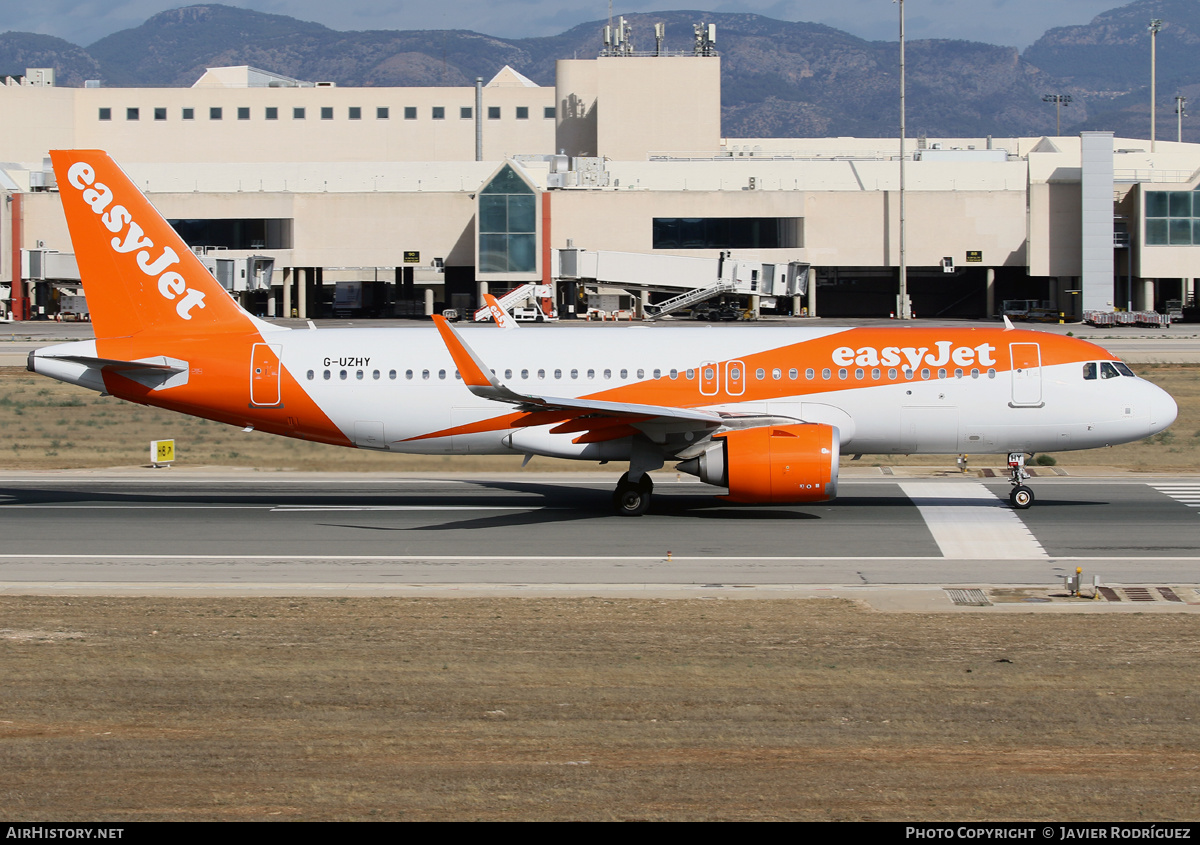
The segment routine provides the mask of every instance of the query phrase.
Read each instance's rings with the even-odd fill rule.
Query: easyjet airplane
[[[1075,450],[1137,440],[1167,428],[1178,414],[1173,398],[1095,344],[1059,335],[1006,328],[556,327],[518,329],[493,301],[501,326],[458,331],[437,316],[433,327],[291,330],[256,319],[236,304],[120,168],[102,151],[51,153],[97,339],[53,346],[30,353],[29,370],[104,393],[246,428],[330,444],[383,451],[447,454],[520,454],[630,463],[612,498],[619,514],[641,515],[650,504],[651,472],[671,460],[738,503],[799,503],[834,498],[841,453],[1008,453],[1015,508],[1033,503],[1023,459],[1033,452]]]

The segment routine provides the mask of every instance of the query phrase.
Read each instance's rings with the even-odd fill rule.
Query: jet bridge
[[[674,292],[678,295],[656,304],[645,304],[643,317],[654,319],[725,293],[760,297],[759,304],[771,307],[777,297],[806,295],[809,265],[798,261],[782,264],[761,262],[734,258],[727,252],[716,258],[707,258],[608,251],[593,251],[570,247],[552,251],[552,272],[556,281],[573,281],[586,284],[620,288],[630,291]]]

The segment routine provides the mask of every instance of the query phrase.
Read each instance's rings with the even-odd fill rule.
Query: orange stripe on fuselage
[[[1039,344],[1042,366],[1089,361],[1116,360],[1110,352],[1085,340],[1049,333],[1018,329],[970,328],[885,327],[848,329],[800,342],[710,363],[720,368],[720,389],[713,395],[700,394],[698,371],[690,381],[682,369],[675,380],[667,375],[580,396],[585,399],[685,408],[764,402],[777,399],[854,390],[866,390],[921,380],[921,369],[930,369],[930,380],[937,380],[937,369],[945,369],[950,377],[955,369],[1006,372],[1011,369],[1010,344]],[[596,412],[583,410],[572,412],[553,411],[503,415],[410,438],[416,440],[540,425],[574,419]],[[727,379],[730,362],[740,362],[742,392],[729,394]],[[904,371],[919,352],[921,359],[911,380],[904,377]],[[894,349],[899,362],[893,365],[882,364],[888,349]],[[949,359],[943,364],[929,363],[938,360],[944,350]],[[700,371],[701,357],[688,367]],[[804,372],[811,367],[816,377],[808,380]],[[870,377],[873,369],[880,369],[880,379]],[[789,370],[798,369],[797,379],[790,379]],[[857,369],[865,370],[861,380],[854,377]],[[838,378],[841,369],[848,371],[846,379]],[[830,370],[830,379],[822,378],[824,369]],[[896,370],[895,377],[888,377],[889,370]],[[772,377],[778,368],[781,378]],[[756,377],[761,368],[764,378]]]
[[[163,355],[190,363],[187,384],[156,391],[116,373],[104,372],[104,382],[109,393],[123,399],[242,427],[253,426],[256,430],[341,446],[353,445],[281,363],[280,368],[280,405],[271,407],[251,406],[250,370],[253,344],[266,342],[259,332],[246,334],[221,334],[192,338],[167,338],[144,334],[107,343],[107,347],[119,349],[123,361]],[[97,340],[98,350],[105,355],[109,354]]]

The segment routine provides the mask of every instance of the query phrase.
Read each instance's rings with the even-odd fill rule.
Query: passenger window
[[[960,368],[956,368],[954,372],[955,378],[960,379],[963,377],[963,370]]]
[[[329,370],[325,370],[323,374],[324,379],[326,380],[330,380],[331,376],[331,371]]]
[[[848,377],[848,370],[845,368],[840,368],[838,371],[838,378],[844,380]]]
[[[756,380],[761,380],[765,378],[765,370],[761,368],[757,368],[755,374]]]
[[[688,369],[686,372],[686,377],[689,381],[695,377],[695,369]]]
[[[308,370],[307,373],[307,379],[309,380],[313,380],[315,376],[315,374],[313,370]]]
[[[705,367],[703,371],[703,378],[706,380],[712,380],[714,377],[714,369],[711,367]]]
[[[341,380],[346,380],[348,376],[348,374],[347,370],[341,370],[339,375]]]
[[[661,370],[656,368],[653,372],[653,379],[657,379],[661,378]]]
[[[873,380],[878,380],[881,375],[881,370],[878,368],[873,368],[871,372],[871,376]]]
[[[978,368],[973,368],[971,371],[971,378],[975,379],[979,378],[980,372]]]
[[[797,369],[791,368],[789,371],[789,380],[796,380],[799,374]]]
[[[831,377],[831,371],[828,367],[822,370],[822,378],[828,381]]]
[[[671,369],[669,372],[670,379],[674,380],[678,378],[678,371],[675,369]]]
[[[987,374],[989,379],[994,379],[996,376],[996,370],[993,368],[988,368]]]
[[[729,372],[729,376],[730,380],[736,382],[741,379],[741,373],[739,367],[732,367]]]
[[[537,372],[537,378],[540,380],[545,380],[545,369],[539,369]]]
[[[945,379],[947,374],[946,368],[938,368],[937,375],[938,379]]]
[[[587,380],[594,380],[595,376],[595,372],[592,368],[587,371]]]
[[[526,381],[529,377],[529,369],[521,369],[521,378]]]
[[[1116,369],[1110,362],[1104,361],[1106,362],[1101,362],[1101,378],[1104,379],[1119,377],[1120,373]]]
[[[1088,362],[1083,364],[1083,376],[1084,380],[1095,380],[1097,377],[1097,366],[1095,362]]]
[[[606,368],[603,372],[603,376],[605,380],[611,379],[611,370]]]
[[[573,368],[570,372],[570,378],[574,380],[578,378],[578,370]]]
[[[374,380],[379,380],[381,375],[380,371],[378,370],[374,370],[372,376]]]
[[[389,371],[389,379],[394,381],[397,377],[397,371],[393,369]]]
[[[774,380],[778,380],[782,378],[782,371],[778,368],[774,368],[772,371],[772,377]]]
[[[406,379],[408,380],[412,380],[414,376],[414,372],[411,369],[406,371]]]
[[[914,376],[914,371],[910,368],[905,368],[903,372],[904,372],[904,377],[911,380]]]
[[[454,372],[454,376],[456,380],[462,380],[462,377],[460,371],[456,369]]]
[[[446,377],[446,370],[442,369],[441,371],[440,369],[438,375],[439,379],[444,380]]]
[[[558,380],[562,378],[562,372],[559,368],[554,371],[554,377],[557,381]]]
[[[806,379],[811,380],[815,378],[815,370],[811,368],[807,368],[805,374]]]
[[[927,368],[923,368],[921,371],[921,378],[926,380],[930,378],[930,370]]]
[[[511,380],[512,378],[512,370],[510,369],[506,369],[505,372],[505,377],[504,375],[505,380]]]
[[[892,380],[896,379],[897,375],[897,370],[894,368],[890,368],[888,371],[888,380]]]
[[[423,380],[428,380],[430,377],[430,371],[428,370],[423,370],[422,372],[422,376]]]
[[[356,376],[357,380],[362,380],[364,376],[364,372],[361,370],[357,370],[356,372]]]
[[[861,368],[857,368],[855,371],[855,378],[858,380],[862,380],[865,375],[865,371]]]

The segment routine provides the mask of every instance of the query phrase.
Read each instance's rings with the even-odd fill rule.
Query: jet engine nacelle
[[[823,424],[795,424],[734,430],[717,435],[698,456],[678,465],[680,470],[697,476],[706,483],[728,488],[729,494],[721,498],[744,503],[797,503],[827,501],[836,497],[840,451],[837,427]]]

